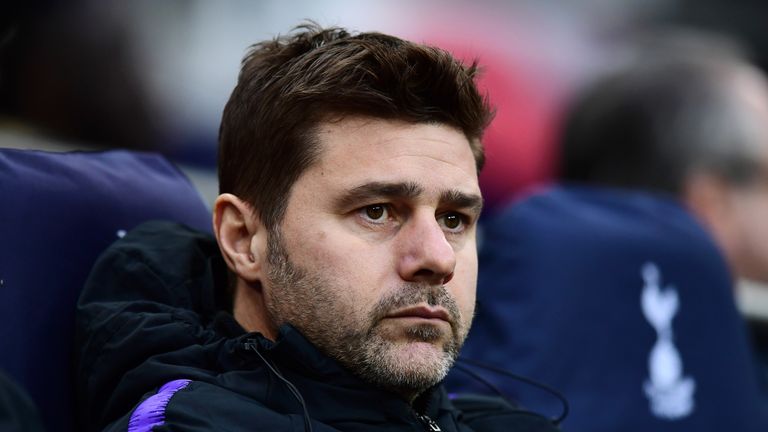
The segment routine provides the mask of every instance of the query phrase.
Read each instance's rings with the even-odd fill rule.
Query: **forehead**
[[[320,150],[318,161],[305,173],[310,176],[317,175],[327,181],[331,180],[340,187],[352,187],[361,182],[413,181],[428,189],[432,187],[439,189],[447,187],[463,190],[469,193],[479,193],[475,161],[469,141],[460,130],[442,124],[412,123],[380,119],[353,117],[331,122],[322,123],[315,129]]]

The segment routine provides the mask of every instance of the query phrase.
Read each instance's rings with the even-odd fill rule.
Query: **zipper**
[[[423,423],[426,428],[427,431],[434,432],[440,432],[442,431],[437,423],[429,417],[425,415],[417,415],[418,419]]]

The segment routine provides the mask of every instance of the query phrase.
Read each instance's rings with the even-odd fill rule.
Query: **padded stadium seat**
[[[545,189],[514,204],[486,225],[480,256],[477,317],[461,356],[491,364],[550,385],[569,399],[572,411],[562,427],[569,432],[768,431],[757,375],[743,320],[734,305],[731,277],[718,250],[702,227],[674,200],[647,194],[583,186],[562,186]],[[563,409],[555,397],[525,384],[488,373],[481,373],[524,406],[553,417]],[[454,392],[483,390],[481,384],[455,370],[449,378],[449,389]]]
[[[101,251],[123,234],[141,222],[152,219],[171,219],[202,230],[211,231],[210,213],[195,188],[179,170],[159,155],[124,151],[55,153],[0,148],[0,367],[26,388],[38,406],[48,431],[72,431],[74,393],[71,387],[71,349],[76,299],[92,265]]]

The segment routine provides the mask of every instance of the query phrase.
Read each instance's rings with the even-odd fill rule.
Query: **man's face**
[[[741,117],[747,120],[745,124],[752,127],[754,161],[761,167],[753,180],[747,185],[730,185],[727,197],[728,219],[732,227],[732,235],[726,250],[733,256],[729,258],[739,276],[763,283],[768,283],[768,216],[768,88],[764,76],[749,67],[734,76],[734,91],[743,110]]]
[[[729,215],[733,228],[734,234],[731,240],[734,269],[739,276],[768,285],[768,225],[766,221],[768,217],[768,176],[763,176],[748,186],[733,186],[729,195]]]
[[[263,282],[267,308],[273,324],[292,323],[317,347],[367,381],[411,397],[440,381],[450,368],[469,330],[474,310],[477,271],[476,222],[482,204],[474,160],[467,138],[459,131],[443,125],[414,124],[366,118],[350,118],[320,125],[317,132],[321,150],[320,160],[302,174],[292,189],[281,228],[270,234],[268,250],[268,278]]]

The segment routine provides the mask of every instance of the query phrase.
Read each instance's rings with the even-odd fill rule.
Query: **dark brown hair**
[[[319,151],[314,132],[318,124],[329,119],[357,115],[419,123],[439,123],[458,128],[469,139],[478,171],[482,168],[484,157],[480,138],[493,115],[486,100],[476,88],[477,63],[466,66],[443,50],[414,43],[380,33],[352,34],[341,28],[321,28],[312,22],[296,28],[291,35],[255,44],[244,59],[237,84],[224,110],[219,137],[219,180],[221,193],[233,193],[246,201],[256,209],[266,227],[272,229],[278,225],[284,212],[289,190],[302,172],[317,159]]]

